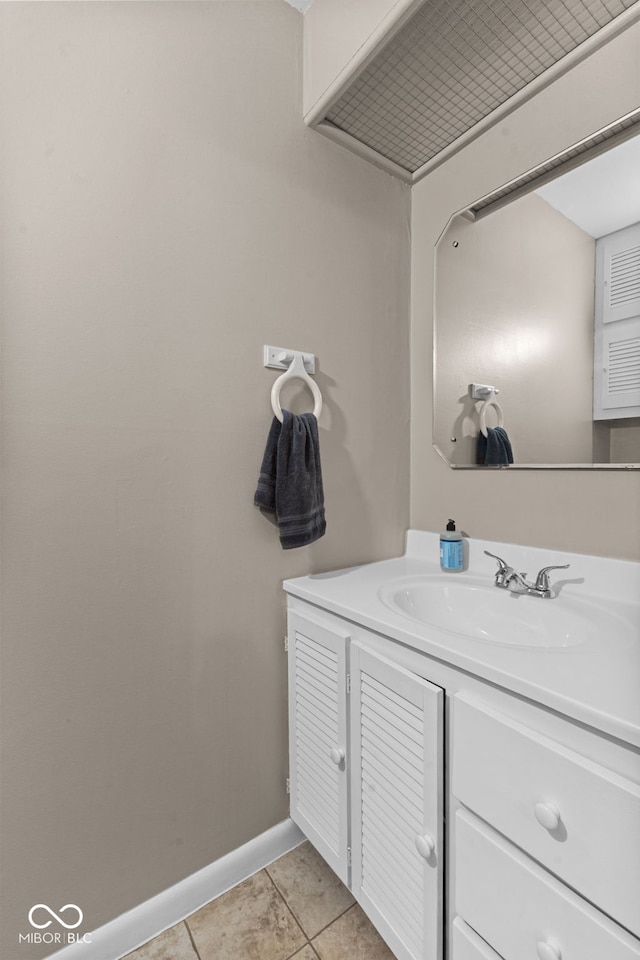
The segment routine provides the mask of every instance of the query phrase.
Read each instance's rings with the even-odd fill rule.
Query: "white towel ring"
[[[488,433],[486,423],[486,416],[488,407],[493,406],[495,409],[498,419],[497,427],[504,427],[504,421],[503,412],[498,402],[494,399],[491,399],[484,402],[480,411],[480,430],[484,437],[488,437]]]
[[[280,422],[283,422],[283,415],[279,399],[280,392],[284,383],[293,378],[304,380],[314,397],[314,406],[313,413],[318,420],[322,410],[322,396],[319,388],[316,383],[305,370],[302,353],[295,352],[291,363],[286,372],[276,379],[271,390],[271,403],[274,414]]]

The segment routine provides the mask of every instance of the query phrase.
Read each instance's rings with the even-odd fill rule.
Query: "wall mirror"
[[[545,172],[535,171],[452,217],[435,248],[434,446],[451,467],[487,469],[487,440],[480,439],[482,412],[489,446],[499,435],[500,416],[514,455],[509,469],[555,468],[640,469],[640,158],[640,131],[636,123],[572,160],[559,162]],[[470,384],[497,388],[498,394],[485,396],[500,406],[471,397]],[[499,454],[492,466],[506,464]]]

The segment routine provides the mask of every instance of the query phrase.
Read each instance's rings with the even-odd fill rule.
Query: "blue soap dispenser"
[[[454,520],[449,519],[445,531],[440,534],[440,564],[442,569],[446,571],[461,571],[463,568],[463,548],[462,535],[456,529]]]

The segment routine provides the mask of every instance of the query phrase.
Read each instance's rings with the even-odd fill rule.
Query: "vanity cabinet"
[[[496,695],[481,688],[471,693],[464,690],[452,696],[451,793],[455,813],[452,824],[454,903],[459,917],[506,960],[560,960],[574,956],[583,960],[631,960],[640,956],[640,792],[638,755],[625,754],[636,780],[617,772],[612,748],[594,733],[577,743],[574,724],[534,708],[524,723],[514,714],[516,699],[502,698],[496,708]],[[585,747],[598,757],[585,756]]]
[[[350,733],[352,893],[400,960],[440,960],[442,913],[443,720],[444,690],[354,641],[350,651],[351,722]]]
[[[291,816],[348,887],[399,960],[640,960],[640,757],[636,749],[448,664],[293,596],[289,602]]]
[[[504,960],[560,960],[574,958],[584,960],[634,960],[640,955],[639,946],[629,934],[552,876],[491,828],[465,810],[458,810],[455,819],[456,859],[456,911]]]
[[[580,754],[570,746],[571,728],[558,718],[556,722],[554,739],[491,707],[479,697],[460,692],[453,699],[453,759],[452,792],[459,801],[589,901],[596,904],[611,917],[640,937],[640,786]]]
[[[350,633],[338,623],[326,621],[319,617],[301,617],[290,612],[288,620],[290,791],[291,816],[343,883],[349,886],[348,787],[346,758],[347,742],[347,657]]]
[[[412,672],[368,644],[361,630],[355,637],[346,626],[311,609],[304,616],[290,611],[288,625],[290,696],[290,771],[291,817],[350,889],[399,960],[440,960],[442,954],[444,690]],[[393,655],[393,645],[388,641],[388,652]]]
[[[497,953],[467,925],[460,917],[456,917],[452,925],[452,955],[458,960],[501,960]]]

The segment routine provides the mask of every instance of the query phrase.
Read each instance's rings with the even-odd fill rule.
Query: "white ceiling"
[[[552,206],[594,238],[603,236],[636,222],[640,222],[640,135],[629,140],[559,177],[535,191]]]

